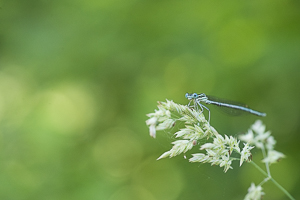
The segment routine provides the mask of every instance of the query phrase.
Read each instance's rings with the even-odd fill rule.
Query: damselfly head
[[[193,93],[192,96],[194,99],[198,98],[198,94],[197,93]]]
[[[185,96],[188,100],[197,99],[198,98],[198,94],[196,93],[186,93]]]

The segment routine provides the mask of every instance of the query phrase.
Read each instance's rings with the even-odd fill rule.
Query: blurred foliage
[[[181,157],[156,161],[156,158],[171,147],[172,137],[170,133],[159,133],[156,141],[150,138],[145,122],[147,113],[153,112],[158,100],[171,99],[178,103],[187,104],[184,94],[188,92],[200,92],[247,103],[253,108],[268,114],[263,120],[278,142],[276,148],[287,155],[286,159],[271,167],[273,175],[296,199],[300,197],[299,158],[300,104],[299,81],[300,63],[300,2],[295,0],[238,1],[232,0],[192,1],[102,0],[73,1],[67,0],[1,0],[0,5],[0,187],[0,199],[54,199],[119,199],[171,200],[178,199],[242,199],[253,180],[257,185],[263,178],[251,165],[237,166],[224,175],[222,168],[191,164]],[[211,124],[221,133],[235,135],[246,130],[255,120],[257,116],[228,117],[212,109]],[[287,199],[273,184],[265,184],[265,199]],[[254,152],[254,158],[259,162],[261,152]]]

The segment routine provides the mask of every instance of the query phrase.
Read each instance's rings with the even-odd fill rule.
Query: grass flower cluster
[[[240,135],[238,139],[231,136],[219,134],[209,123],[201,111],[189,106],[177,104],[172,101],[166,100],[166,102],[158,102],[158,110],[152,113],[146,115],[150,118],[145,122],[149,126],[150,136],[154,138],[156,137],[156,131],[173,129],[177,122],[183,122],[185,126],[174,133],[176,141],[172,142],[173,146],[170,150],[162,154],[157,160],[168,157],[170,158],[187,152],[198,144],[202,144],[200,147],[200,152],[193,154],[189,161],[192,162],[208,163],[222,167],[225,173],[232,168],[232,163],[235,161],[239,162],[240,167],[245,162],[251,163],[262,173],[267,177],[257,186],[253,183],[252,183],[244,200],[257,199],[261,199],[264,194],[262,186],[264,183],[270,180],[274,182],[290,199],[294,198],[271,177],[269,166],[274,163],[285,157],[284,154],[274,150],[276,142],[270,131],[265,131],[265,127],[260,120],[256,121],[251,127],[246,134]],[[264,157],[262,161],[266,167],[266,172],[253,162],[251,151],[254,147],[261,149]]]
[[[286,156],[282,153],[275,150],[274,151],[274,147],[276,143],[276,141],[272,135],[271,137],[271,132],[269,131],[265,131],[265,127],[260,120],[257,120],[251,127],[246,134],[242,135],[239,136],[239,139],[250,144],[255,146],[257,148],[262,150],[264,157],[265,158],[261,161],[267,164],[272,164],[278,162],[280,159],[285,157]],[[267,156],[266,153],[266,149],[267,151]]]

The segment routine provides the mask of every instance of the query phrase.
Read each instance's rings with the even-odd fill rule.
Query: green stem
[[[269,177],[271,177],[271,175],[269,167],[269,163],[267,162],[265,162],[267,172]],[[263,144],[261,150],[262,148],[262,152],[263,156],[265,159],[267,157],[266,155],[266,151]]]
[[[272,178],[273,177],[268,176],[268,174],[258,166],[255,162],[251,161],[250,163],[254,165],[261,173],[267,177],[269,177],[272,182],[283,192],[292,200],[296,200],[288,193],[288,191],[282,187],[279,183]]]

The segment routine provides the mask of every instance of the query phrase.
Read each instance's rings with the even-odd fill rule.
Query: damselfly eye
[[[197,93],[193,93],[192,97],[193,95],[193,98],[197,98],[198,96],[198,94]]]
[[[190,93],[186,93],[185,96],[185,98],[188,98],[189,94]]]

